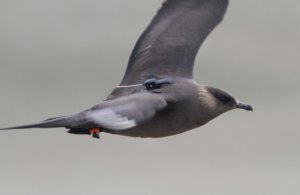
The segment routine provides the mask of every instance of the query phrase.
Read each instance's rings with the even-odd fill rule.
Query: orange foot
[[[99,134],[100,132],[100,128],[93,128],[89,130],[91,135],[95,138],[99,139],[100,138]]]

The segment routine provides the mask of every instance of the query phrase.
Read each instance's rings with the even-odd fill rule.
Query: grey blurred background
[[[248,1],[232,0],[223,23],[210,35],[200,50],[195,67],[195,80],[201,83],[218,87],[230,92],[241,100],[254,106],[255,111],[251,113],[238,110],[226,113],[207,125],[180,135],[158,139],[142,139],[102,134],[101,139],[97,140],[87,136],[79,136],[67,134],[65,129],[13,131],[0,132],[0,194],[11,195],[110,194],[134,195],[149,194],[163,195],[167,194],[248,195],[267,195],[300,194],[300,131],[299,124],[300,94],[299,85],[300,61],[299,57],[300,45],[300,2],[296,0],[272,0]],[[2,127],[38,121],[49,117],[73,113],[82,110],[99,102],[119,83],[124,73],[129,55],[137,39],[161,5],[162,0],[50,0],[0,0],[0,126]]]

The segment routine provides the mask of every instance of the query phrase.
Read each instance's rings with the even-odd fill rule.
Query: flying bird
[[[99,132],[104,132],[114,134],[137,137],[162,137],[174,135],[190,130],[203,125],[225,112],[238,108],[246,110],[253,111],[250,105],[242,103],[226,92],[214,87],[199,84],[193,80],[193,68],[196,55],[203,42],[208,35],[222,20],[228,6],[228,0],[166,0],[161,8],[138,40],[131,54],[125,74],[121,82],[104,101],[86,110],[72,115],[52,118],[36,123],[27,125],[5,128],[0,130],[35,128],[54,128],[63,127],[67,128],[69,133],[76,134],[88,134],[99,139]]]

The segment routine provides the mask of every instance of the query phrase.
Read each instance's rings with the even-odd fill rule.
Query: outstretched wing
[[[84,126],[86,125],[96,127],[100,127],[112,130],[119,130],[128,129],[134,127],[147,121],[154,117],[157,112],[163,109],[167,106],[167,102],[159,95],[151,93],[138,93],[140,94],[135,94],[118,98],[113,100],[109,100],[100,104],[101,105],[96,106],[91,109],[84,112],[84,117],[87,124],[80,124]]]
[[[146,78],[152,77],[156,75],[167,76],[165,75],[191,78],[193,73],[193,66],[195,58],[199,48],[207,36],[222,19],[225,13],[228,4],[228,0],[167,0],[144,32],[138,40],[130,57],[127,69],[121,85],[128,85],[138,83],[142,81]]]
[[[1,130],[21,129],[34,128],[46,128],[65,127],[70,129],[73,128],[81,128],[86,129],[98,127],[104,128],[112,130],[120,130],[127,129],[131,128],[148,121],[159,111],[163,109],[167,106],[167,102],[159,95],[145,92],[122,97],[112,100],[108,100],[88,110],[68,116],[62,117],[51,118],[40,122],[27,125],[18,126],[5,128],[0,129]]]

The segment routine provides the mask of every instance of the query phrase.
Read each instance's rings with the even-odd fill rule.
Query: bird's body
[[[13,127],[4,129],[44,128],[65,127],[73,134],[93,134],[94,137],[98,137],[98,130],[109,133],[137,137],[163,137],[178,134],[203,125],[224,112],[237,108],[252,110],[252,106],[241,103],[227,93],[217,88],[200,85],[194,81],[192,76],[194,61],[199,48],[207,36],[222,19],[228,4],[228,0],[167,0],[139,39],[130,57],[126,72],[122,81],[103,102],[89,109],[69,116],[52,118],[35,124]]]
[[[178,134],[191,129],[195,128],[204,124],[210,119],[210,113],[206,112],[208,110],[201,109],[202,106],[198,100],[200,97],[199,93],[199,89],[201,86],[191,80],[187,79],[180,79],[172,81],[175,82],[164,89],[158,90],[159,94],[154,94],[160,97],[161,95],[168,105],[162,110],[158,111],[152,119],[142,124],[127,130],[120,131],[106,130],[102,130],[105,132],[123,135],[138,137],[161,137],[173,135]],[[176,96],[169,92],[171,91],[177,91]],[[117,91],[125,89],[118,89],[112,93],[122,93]]]

